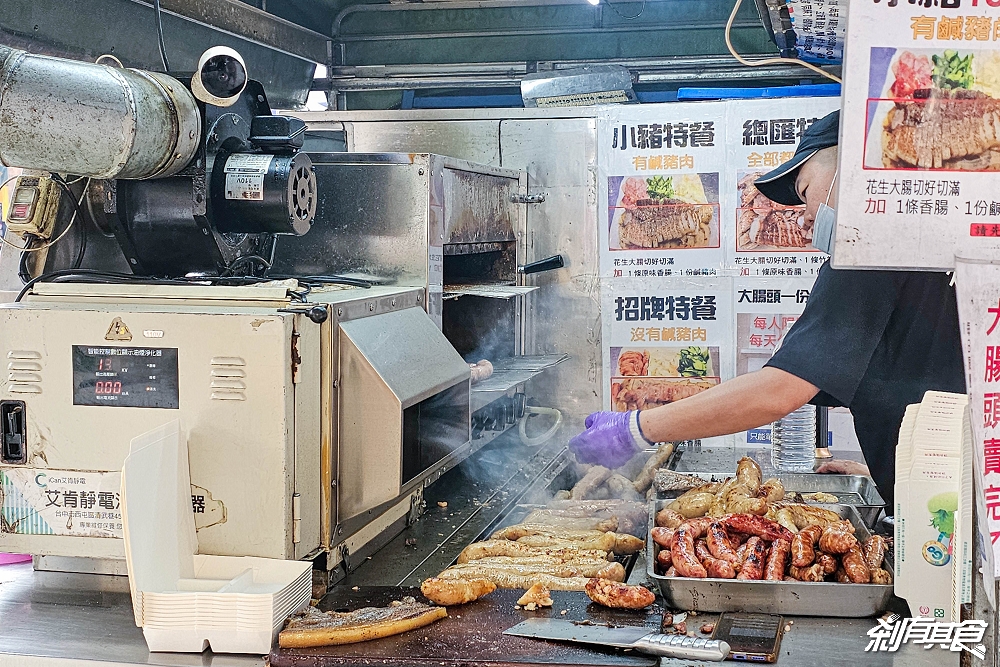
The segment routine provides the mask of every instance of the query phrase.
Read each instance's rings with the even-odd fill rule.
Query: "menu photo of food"
[[[788,206],[774,202],[761,193],[753,183],[766,173],[766,170],[737,170],[737,182],[739,207],[737,211],[737,236],[736,243],[738,252],[818,252],[811,246],[812,228],[805,225],[804,206]]]
[[[900,49],[874,46],[871,50],[868,106],[864,166],[869,169],[968,171],[1000,171],[1000,51],[957,49]]]
[[[719,377],[673,378],[626,377],[618,377],[611,380],[611,405],[613,411],[641,410],[671,403],[698,394],[720,383]]]
[[[669,377],[674,378],[718,376],[719,363],[719,349],[716,345],[711,347],[699,346],[650,346],[648,347],[614,347],[610,348],[613,375],[628,377]]]
[[[618,411],[644,409],[673,402],[694,395],[719,383],[719,348],[715,346],[646,346],[642,347],[612,347],[610,351],[613,377],[611,381],[612,409]]]
[[[719,177],[718,173],[609,177],[609,245],[612,250],[720,248],[719,215]]]

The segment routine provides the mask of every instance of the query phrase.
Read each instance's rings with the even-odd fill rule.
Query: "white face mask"
[[[836,224],[836,210],[828,205],[839,173],[839,167],[835,174],[825,203],[820,204],[813,224],[812,245],[816,249],[828,254],[832,254]]]

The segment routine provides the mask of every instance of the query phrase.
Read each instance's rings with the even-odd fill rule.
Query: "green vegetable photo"
[[[682,377],[705,377],[709,375],[709,369],[710,353],[708,348],[694,346],[681,349],[678,362],[678,374]]]
[[[960,58],[957,51],[948,49],[941,55],[933,55],[931,59],[933,64],[932,75],[932,80],[935,86],[940,89],[971,89],[974,82],[972,71],[973,53]]]

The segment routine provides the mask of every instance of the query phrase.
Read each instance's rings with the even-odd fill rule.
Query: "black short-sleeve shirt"
[[[846,406],[852,412],[856,432],[874,481],[891,509],[895,476],[894,454],[905,406],[920,402],[926,390],[966,393],[963,358],[955,292],[946,273],[832,269],[827,263],[821,269],[803,314],[794,324],[767,366],[781,369],[815,385],[820,391],[811,403],[833,407]]]

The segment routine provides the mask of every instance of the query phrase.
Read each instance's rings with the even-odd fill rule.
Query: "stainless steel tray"
[[[655,573],[654,567],[660,547],[653,542],[650,532],[655,525],[655,512],[666,506],[670,501],[652,501],[647,539],[647,576],[658,585],[660,592],[668,606],[676,609],[712,612],[736,611],[808,616],[861,618],[880,614],[886,609],[893,594],[893,585],[831,583],[827,582],[745,581],[707,578],[703,579],[661,576]],[[853,507],[845,505],[829,506],[856,527],[856,535],[861,542],[871,535]],[[882,566],[892,573],[892,562],[888,555]]]
[[[878,520],[884,501],[872,479],[868,476],[856,475],[802,473],[777,473],[772,475],[781,481],[787,492],[809,493],[822,492],[837,496],[838,502],[829,506],[835,509],[835,505],[848,505],[855,508],[867,527],[873,527]],[[681,474],[700,477],[708,481],[721,481],[735,474],[682,471]],[[684,491],[672,491],[658,494],[659,498],[673,498],[681,495]]]

